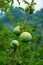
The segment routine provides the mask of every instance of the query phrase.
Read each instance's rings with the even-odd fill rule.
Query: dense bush
[[[30,28],[27,24],[27,28],[23,31],[27,31],[31,33],[32,35],[32,41],[31,41],[26,44],[22,43],[19,39],[19,36],[17,36],[12,32],[8,31],[3,25],[0,25],[0,65],[10,65],[11,59],[13,60],[13,62],[12,65],[43,65],[43,37],[42,36],[37,34],[35,36],[35,32],[36,32],[38,31],[34,30],[33,26],[31,30],[31,25]],[[16,52],[15,54],[14,51],[10,46],[11,41],[15,39],[17,39],[19,41],[20,45],[17,49]],[[40,43],[38,39],[40,38],[40,40],[41,38]],[[13,55],[13,59],[12,58],[12,57]],[[14,52],[14,56],[13,54]],[[33,33],[33,31],[34,31],[34,32]]]

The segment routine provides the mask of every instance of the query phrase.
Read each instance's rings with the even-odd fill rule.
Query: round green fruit
[[[26,12],[29,10],[29,6],[27,5],[25,9],[25,13]]]
[[[15,48],[19,47],[19,42],[16,40],[12,40],[12,43],[11,41],[10,45],[13,49],[17,49]]]
[[[22,30],[23,29],[19,26],[15,27],[13,31],[16,35],[20,35]]]
[[[23,43],[27,42],[26,43],[31,41],[32,37],[30,33],[28,32],[23,32],[22,34],[21,32],[20,38],[21,42],[25,42]]]
[[[34,7],[32,5],[30,9],[30,13],[31,15],[34,11]]]

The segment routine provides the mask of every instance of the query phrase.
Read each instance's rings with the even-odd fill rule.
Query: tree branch
[[[16,53],[16,49],[15,51],[14,49],[10,56],[11,57],[11,61],[10,61],[9,65],[13,65],[14,61],[14,57]]]
[[[6,12],[6,16],[9,18],[10,22],[10,25],[11,23],[14,27],[16,24],[12,15],[10,12]]]
[[[28,16],[31,14],[26,15],[25,21],[23,27],[24,28],[26,28],[26,26],[28,22]],[[30,6],[31,6],[34,1],[35,0],[32,0]],[[29,6],[29,11],[28,12],[30,13],[30,8]]]

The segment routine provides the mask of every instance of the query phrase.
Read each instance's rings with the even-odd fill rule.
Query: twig
[[[25,21],[23,27],[24,28],[26,28],[26,26],[28,22],[28,16],[31,14],[26,15]],[[34,1],[35,0],[32,0],[31,3],[31,4],[30,7]],[[28,12],[30,13],[30,8],[29,6],[29,11]]]
[[[12,13],[10,12],[6,12],[6,16],[9,18],[10,22],[14,27],[16,24],[14,20],[15,19],[9,16],[12,16]]]
[[[21,47],[19,47],[21,56],[23,60],[24,64],[26,63],[24,57]]]
[[[15,51],[14,49],[10,56],[11,57],[11,61],[10,61],[9,65],[13,65],[14,61],[14,57],[16,53],[16,49]]]

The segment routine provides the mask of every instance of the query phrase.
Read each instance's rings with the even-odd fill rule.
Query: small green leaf
[[[24,3],[29,5],[30,3],[25,0],[23,0]]]
[[[33,1],[32,5],[36,5],[35,1],[34,3]]]
[[[24,8],[20,7],[17,8],[20,8],[23,12],[24,10]]]
[[[20,1],[18,0],[17,1],[20,6]]]

